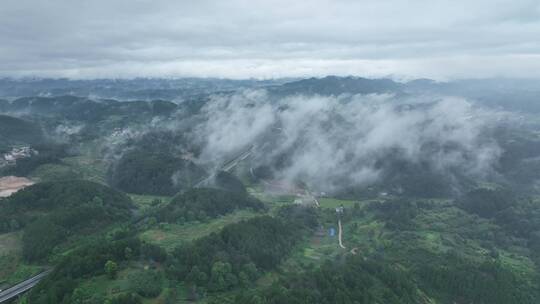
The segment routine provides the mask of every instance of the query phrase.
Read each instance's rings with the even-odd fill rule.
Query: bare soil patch
[[[18,191],[23,188],[35,184],[30,179],[23,177],[8,176],[6,177],[0,177],[0,197],[7,197]]]

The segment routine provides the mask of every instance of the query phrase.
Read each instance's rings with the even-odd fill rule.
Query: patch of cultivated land
[[[295,263],[300,263],[296,266],[305,266],[309,264],[319,265],[326,260],[331,260],[337,256],[342,251],[338,246],[338,238],[337,234],[333,236],[328,235],[326,230],[324,235],[314,235],[301,246],[298,250],[294,252],[290,259],[286,261],[283,268],[287,269],[294,266]]]

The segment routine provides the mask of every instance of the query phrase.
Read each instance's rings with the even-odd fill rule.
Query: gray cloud
[[[238,78],[324,75],[328,74],[411,77],[423,76],[437,78],[507,76],[540,77],[540,43],[537,38],[540,28],[540,5],[535,0],[419,1],[394,0],[390,1],[317,0],[313,1],[163,1],[138,0],[134,1],[70,1],[4,0],[0,9],[0,76],[63,76],[80,78],[149,76],[153,77],[186,76],[213,76]]]

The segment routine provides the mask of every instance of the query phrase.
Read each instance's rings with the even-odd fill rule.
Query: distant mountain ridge
[[[345,93],[356,94],[371,94],[375,93],[379,94],[386,93],[401,93],[403,85],[392,80],[384,78],[378,79],[372,79],[348,76],[348,77],[329,76],[322,78],[310,78],[286,83],[270,90],[283,94],[308,94],[331,95],[337,95]]]
[[[427,96],[457,96],[476,101],[484,105],[516,111],[540,113],[540,103],[537,98],[540,94],[540,80],[499,78],[483,79],[465,79],[439,82],[431,79],[417,79],[406,82],[401,82],[386,78],[367,78],[351,76],[327,76],[318,78],[257,80],[253,79],[240,80],[205,78],[157,79],[148,78],[79,80],[59,79],[20,79],[0,78],[0,98],[16,99],[22,97],[61,99],[65,101],[71,98],[81,98],[78,103],[83,103],[87,100],[98,100],[103,103],[108,99],[114,99],[118,101],[144,101],[161,100],[172,101],[178,104],[187,101],[204,101],[214,94],[233,94],[238,91],[248,89],[266,89],[270,98],[279,98],[291,95],[321,95],[362,94],[393,94],[400,96],[422,95]],[[6,102],[0,99],[0,110],[6,107]],[[20,99],[17,103],[22,104]]]

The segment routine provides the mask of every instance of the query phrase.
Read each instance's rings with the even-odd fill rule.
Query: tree
[[[359,216],[361,215],[361,211],[360,206],[358,202],[355,202],[353,206],[353,212],[352,212],[354,216]]]
[[[168,204],[159,209],[156,215],[159,222],[163,222],[176,223],[181,217],[186,221],[194,221],[198,220],[202,221],[232,212],[239,209],[248,209],[261,210],[265,209],[265,205],[257,199],[242,192],[232,192],[219,189],[198,188],[196,189],[191,189],[174,197],[172,201]]]
[[[95,206],[103,206],[104,204],[104,203],[103,199],[98,196],[96,196],[92,199],[91,203]]]
[[[152,298],[157,296],[161,293],[162,287],[162,278],[160,273],[156,271],[150,270],[135,272],[129,279],[130,284],[133,289],[140,295],[144,297],[148,297]]]
[[[164,262],[167,258],[167,252],[162,248],[156,245],[155,245],[148,243],[143,243],[141,247],[141,253],[143,257],[159,262]]]
[[[252,281],[250,280],[248,275],[245,272],[241,271],[238,276],[240,285],[243,287],[247,287],[251,285]]]
[[[135,294],[130,293],[128,294],[122,294],[115,297],[104,302],[107,304],[138,304],[142,303],[142,301],[141,297]]]
[[[214,291],[225,291],[234,286],[233,284],[235,279],[237,281],[236,277],[232,272],[232,267],[229,263],[219,262],[215,262],[212,267],[211,272],[210,285],[210,289]]]
[[[126,247],[124,251],[124,255],[126,260],[131,260],[133,257],[133,251],[130,247]]]
[[[259,276],[260,275],[258,270],[256,266],[253,262],[251,262],[242,266],[243,270],[243,271],[248,277],[251,281],[255,281]]]
[[[15,231],[19,229],[20,229],[20,225],[18,221],[15,219],[11,219],[10,223],[9,224],[10,229],[11,231]]]
[[[23,235],[23,255],[26,260],[31,261],[38,261],[44,259],[53,249],[53,248],[64,240],[66,236],[66,230],[62,227],[56,224],[48,217],[39,219],[27,226]]]
[[[85,303],[85,301],[91,294],[89,291],[82,287],[77,287],[73,292],[71,298],[71,303],[76,304],[81,304]]]
[[[115,279],[117,274],[118,269],[118,265],[114,261],[108,260],[105,264],[105,271],[109,277],[111,279]]]
[[[208,279],[206,274],[200,270],[198,266],[193,266],[189,274],[185,277],[186,282],[199,286],[202,286],[206,285]]]

